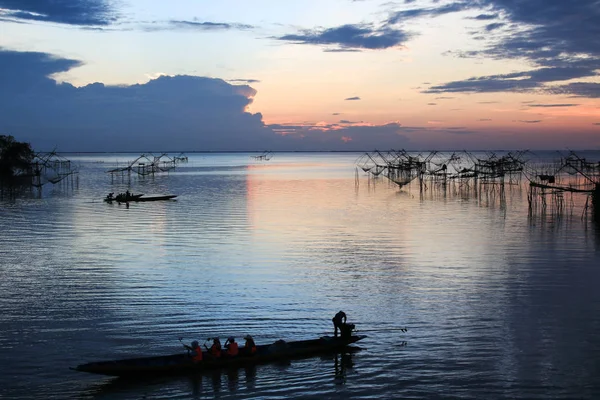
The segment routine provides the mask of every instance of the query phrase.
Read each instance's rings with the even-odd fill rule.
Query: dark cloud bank
[[[104,0],[0,0],[0,9],[7,10],[3,17],[19,20],[30,21],[41,21],[86,26],[103,25],[108,25],[116,20],[118,15],[114,7],[114,1]]]
[[[447,53],[462,57],[484,57],[498,59],[520,59],[530,63],[532,70],[507,74],[476,77],[431,86],[423,93],[482,93],[505,92],[534,92],[579,97],[600,98],[600,83],[582,81],[563,83],[567,80],[598,78],[600,66],[600,3],[596,0],[473,0],[443,1],[435,0],[429,3],[412,1],[386,3],[389,10],[388,16],[377,24],[349,24],[336,27],[305,29],[295,33],[280,36],[275,39],[297,44],[322,46],[325,51],[349,51],[382,50],[401,47],[417,34],[407,30],[406,23],[415,20],[468,11],[480,12],[477,16],[464,18],[483,23],[481,29],[473,34],[474,39],[487,40],[487,48],[482,51],[451,51]]]
[[[597,0],[469,0],[431,8],[421,8],[410,10],[412,16],[429,15],[438,15],[467,10],[484,10],[487,14],[481,14],[475,19],[489,21],[494,21],[483,27],[483,32],[489,34],[493,31],[493,36],[488,36],[489,44],[485,50],[474,52],[460,52],[454,53],[461,57],[476,57],[481,56],[499,59],[520,59],[530,62],[532,70],[508,74],[474,77],[465,80],[449,82],[428,88],[425,93],[447,93],[534,92],[579,97],[600,98],[600,83],[580,81],[564,84],[566,80],[599,78],[600,62],[600,4]],[[408,17],[407,11],[402,11],[393,17]]]
[[[278,37],[275,39],[300,44],[334,46],[334,48],[326,47],[326,51],[358,51],[362,49],[373,50],[379,50],[394,47],[402,44],[409,38],[409,34],[401,30],[386,26],[377,28],[370,24],[349,24],[326,29],[320,29],[304,30],[295,34],[289,34]]]
[[[124,4],[124,0],[0,0],[0,9],[5,10],[0,13],[0,21],[7,21],[23,23],[46,22],[77,26],[89,29],[97,29],[101,30],[110,25],[114,26],[115,22],[123,22],[117,9]],[[138,21],[138,29],[146,31],[183,30],[208,31],[239,30],[248,30],[254,27],[250,25],[237,23],[203,21],[194,18],[185,20],[162,20],[146,22]]]
[[[37,149],[51,149],[56,146],[65,151],[166,150],[240,150],[261,147],[256,145],[263,142],[266,148],[276,145],[279,138],[263,125],[261,115],[244,112],[256,91],[247,85],[233,86],[221,80],[187,76],[161,77],[147,83],[128,86],[107,86],[97,83],[78,88],[66,83],[58,84],[47,76],[80,65],[77,61],[57,58],[41,53],[0,51],[0,62],[3,72],[0,76],[0,85],[3,89],[0,99],[0,131],[30,141]]]
[[[59,84],[49,76],[79,66],[79,61],[53,57],[46,53],[6,51],[0,50],[0,134],[10,134],[23,141],[30,142],[36,150],[83,151],[251,151],[268,149],[275,150],[359,150],[385,144],[391,147],[403,147],[409,143],[399,134],[397,126],[367,127],[346,127],[328,131],[303,127],[288,128],[283,136],[272,126],[264,125],[261,114],[245,111],[256,91],[248,85],[233,85],[219,79],[189,76],[161,77],[144,84],[125,86],[107,86],[97,83],[78,88],[66,83]],[[376,142],[383,137],[385,142]]]

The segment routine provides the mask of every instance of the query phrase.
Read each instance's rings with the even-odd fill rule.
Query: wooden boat
[[[114,197],[109,195],[104,198],[104,201],[109,203],[116,202],[120,203],[137,202],[142,202],[157,201],[168,200],[173,199],[177,197],[177,195],[170,195],[150,196],[144,197],[144,194],[140,194],[132,195],[134,194],[127,195],[121,193]]]
[[[173,199],[177,197],[177,195],[170,195],[152,196],[144,197],[143,195],[130,201],[135,202],[159,201],[164,200],[168,200]]]
[[[309,357],[316,355],[335,352],[350,351],[359,349],[349,345],[364,339],[365,335],[354,335],[343,337],[335,337],[325,336],[318,339],[289,342],[285,342],[281,340],[269,345],[259,345],[255,354],[250,355],[241,348],[239,356],[229,357],[212,358],[204,351],[203,360],[199,362],[194,362],[189,354],[182,353],[163,356],[123,359],[119,360],[94,362],[79,365],[73,369],[78,371],[112,376],[129,377],[145,377],[153,375],[172,375],[215,370],[225,368],[236,368],[266,363]]]

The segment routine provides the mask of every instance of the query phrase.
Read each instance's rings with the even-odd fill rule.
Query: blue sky
[[[110,0],[0,0],[0,134],[10,134],[40,150],[87,151],[317,150],[424,149],[600,149],[600,3],[595,0],[403,0],[394,2],[367,0],[276,1]]]

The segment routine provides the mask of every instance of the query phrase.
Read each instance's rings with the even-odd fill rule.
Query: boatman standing
[[[339,311],[332,319],[332,320],[334,327],[334,336],[337,337],[338,335],[338,328],[340,331],[340,335],[343,331],[342,330],[342,326],[346,324],[347,319],[346,315],[343,311]]]

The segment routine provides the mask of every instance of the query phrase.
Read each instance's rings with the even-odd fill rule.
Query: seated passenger
[[[186,349],[187,349],[191,352],[192,358],[194,362],[198,362],[202,361],[203,356],[202,349],[199,345],[198,341],[194,341],[191,343],[191,347],[186,345],[184,345]]]
[[[238,343],[236,342],[234,337],[229,337],[226,342],[225,345],[226,352],[225,353],[227,356],[232,357],[237,356],[239,352],[238,345]]]
[[[217,358],[221,357],[221,346],[220,339],[218,338],[213,338],[213,343],[208,352],[211,356],[212,357]]]
[[[257,349],[257,348],[253,339],[251,335],[247,335],[244,337],[245,341],[244,350],[247,355],[252,355],[256,353]]]

